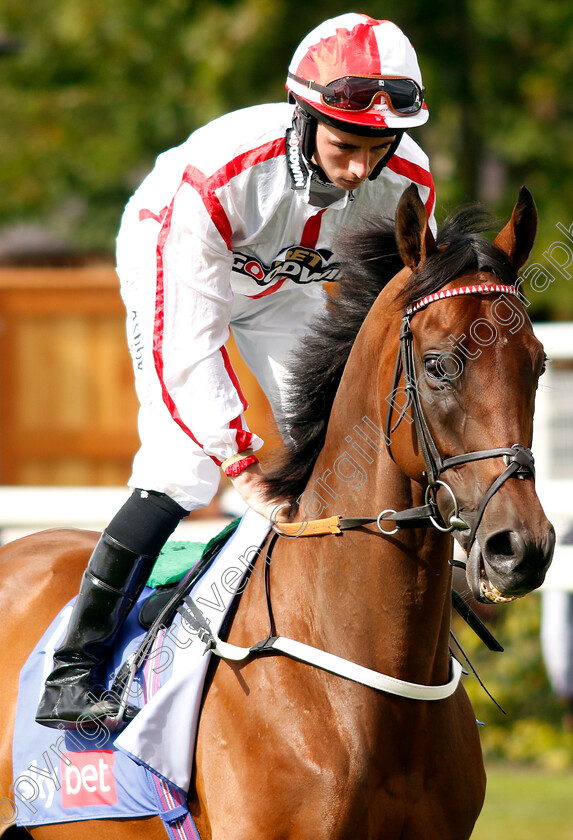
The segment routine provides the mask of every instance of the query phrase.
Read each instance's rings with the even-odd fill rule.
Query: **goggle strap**
[[[314,90],[319,93],[328,95],[332,95],[332,89],[328,87],[320,85],[312,81],[307,80],[292,73],[288,71],[288,77],[301,84],[308,88],[310,90]]]

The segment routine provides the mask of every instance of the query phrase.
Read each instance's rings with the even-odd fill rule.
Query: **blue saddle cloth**
[[[52,667],[52,654],[64,635],[74,601],[71,601],[57,617],[41,639],[21,671],[13,747],[14,782],[11,791],[13,795],[13,816],[17,825],[31,826],[87,820],[147,817],[158,815],[162,818],[169,837],[199,840],[198,834],[187,808],[186,798],[182,792],[147,768],[135,763],[115,747],[115,737],[103,725],[93,731],[60,731],[38,725],[34,718],[45,679]],[[146,586],[137,604],[126,620],[110,666],[110,679],[128,655],[136,649],[144,634],[137,617],[142,604],[154,591]],[[151,686],[145,686],[146,675],[143,670],[137,676],[131,696],[148,696]]]
[[[171,840],[200,840],[186,802],[194,750],[194,735],[209,656],[192,631],[184,630],[184,623],[178,615],[171,626],[160,630],[130,688],[129,703],[146,707],[124,731],[115,737],[102,725],[96,730],[59,731],[38,725],[34,717],[46,677],[53,667],[53,653],[63,639],[73,606],[72,600],[56,618],[32,653],[21,672],[13,745],[13,815],[15,823],[23,827],[88,820],[160,816]],[[151,582],[157,586],[180,579],[201,558],[201,565],[184,577],[216,632],[271,524],[263,517],[249,510],[241,520],[236,520],[205,547],[190,543],[187,561],[181,544],[167,545],[166,557],[156,565]],[[137,621],[141,606],[155,590],[147,586],[124,624],[108,666],[109,686],[127,658],[138,649],[146,633]],[[172,713],[176,701],[181,708],[177,714]]]

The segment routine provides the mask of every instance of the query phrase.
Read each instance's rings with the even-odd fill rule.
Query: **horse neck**
[[[300,632],[300,622],[306,622],[312,639],[321,638],[327,649],[373,668],[415,682],[446,681],[448,674],[451,571],[447,561],[451,554],[451,539],[433,529],[415,529],[387,538],[375,526],[322,537],[301,537],[283,545],[297,606],[292,632]],[[300,502],[299,515],[305,519],[340,514],[346,516],[376,516],[384,509],[400,510],[423,504],[423,484],[405,475],[391,458],[385,444],[380,393],[390,393],[397,342],[388,340],[378,325],[377,331],[363,330],[358,337],[334,403],[325,444]],[[372,387],[376,369],[381,371],[378,387]]]

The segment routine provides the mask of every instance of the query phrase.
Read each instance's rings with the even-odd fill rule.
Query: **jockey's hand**
[[[246,504],[258,513],[273,521],[286,521],[288,506],[282,506],[276,501],[269,501],[267,496],[264,475],[259,463],[254,463],[247,467],[235,477],[231,478],[232,484]]]

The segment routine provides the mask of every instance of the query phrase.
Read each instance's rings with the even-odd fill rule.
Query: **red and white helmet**
[[[424,89],[415,51],[403,32],[393,22],[376,20],[364,14],[348,13],[325,21],[306,36],[297,49],[289,67],[286,87],[301,107],[317,118],[336,125],[344,125],[348,132],[367,133],[390,129],[402,130],[421,125],[427,121],[429,114],[424,101]]]

